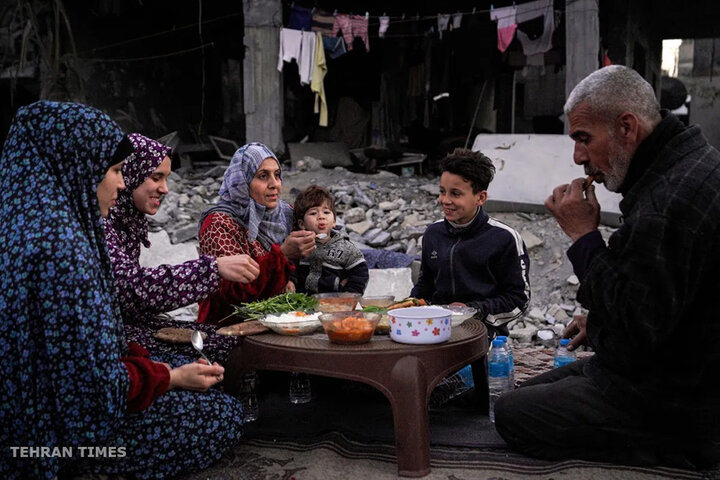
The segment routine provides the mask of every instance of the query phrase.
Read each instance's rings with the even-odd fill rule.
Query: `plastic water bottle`
[[[496,338],[503,340],[504,344],[503,347],[505,348],[508,355],[509,363],[509,389],[512,390],[515,388],[514,365],[514,360],[513,351],[510,342],[509,338],[506,336],[499,336]]]
[[[554,368],[558,368],[573,362],[576,360],[576,353],[573,351],[569,351],[567,347],[570,341],[569,339],[561,339],[560,344],[556,350],[554,357]]]
[[[503,341],[495,338],[492,342],[492,346],[488,356],[488,376],[489,398],[489,415],[490,421],[494,423],[495,419],[494,408],[498,398],[509,389],[509,359],[506,351],[503,347]]]
[[[304,373],[292,372],[290,381],[289,394],[289,399],[292,404],[302,404],[310,402],[311,398],[311,387],[309,375]]]
[[[259,413],[258,401],[255,388],[256,384],[256,372],[254,372],[244,374],[242,378],[242,388],[240,396],[244,417],[244,423],[248,423],[257,420]]]
[[[472,374],[472,369],[471,365],[467,365],[457,372],[462,380],[466,388],[469,389],[474,387],[474,380]]]

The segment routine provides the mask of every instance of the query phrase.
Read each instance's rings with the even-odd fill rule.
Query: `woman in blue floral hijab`
[[[101,213],[106,216],[123,184],[121,170],[123,160],[133,148],[118,126],[102,112],[84,105],[41,101],[18,110],[0,158],[0,292],[0,352],[4,369],[0,389],[0,478],[54,478],[59,473],[88,472],[131,475],[137,478],[165,478],[208,466],[240,437],[241,411],[237,401],[217,391],[192,392],[188,389],[204,391],[222,377],[223,367],[198,362],[170,370],[169,366],[150,360],[142,346],[124,343],[111,268],[105,242]]]

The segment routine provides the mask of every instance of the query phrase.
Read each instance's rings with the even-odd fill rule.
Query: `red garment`
[[[128,343],[129,356],[121,358],[127,369],[130,379],[130,385],[127,400],[127,412],[137,412],[145,409],[151,405],[153,401],[169,389],[170,375],[168,368],[164,365],[150,360],[148,351],[137,343],[132,342]]]
[[[199,249],[201,255],[211,255],[217,257],[242,254],[247,254],[258,262],[260,273],[254,281],[246,284],[221,279],[219,291],[199,303],[198,323],[215,323],[231,314],[234,310],[233,305],[271,297],[282,293],[289,280],[291,270],[294,268],[277,244],[272,245],[270,251],[266,251],[258,241],[250,241],[247,234],[247,229],[240,225],[229,215],[217,212],[209,215],[202,224],[199,235]]]

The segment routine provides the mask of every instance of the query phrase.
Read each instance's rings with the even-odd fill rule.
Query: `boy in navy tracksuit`
[[[421,272],[417,283],[410,294],[434,304],[463,303],[478,310],[478,315],[487,325],[489,338],[508,334],[507,323],[523,314],[529,304],[529,258],[524,244],[518,232],[488,216],[482,207],[487,199],[487,190],[495,171],[492,161],[481,153],[465,149],[458,149],[447,155],[441,164],[440,192],[438,201],[443,210],[445,219],[428,226],[423,237]]]

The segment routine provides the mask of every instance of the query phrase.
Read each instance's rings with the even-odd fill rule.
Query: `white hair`
[[[572,90],[564,106],[565,113],[569,114],[581,103],[585,104],[593,114],[603,117],[609,120],[615,118],[623,112],[631,112],[654,127],[661,120],[659,104],[652,86],[634,70],[628,67],[619,65],[612,65],[597,70],[586,77]]]

